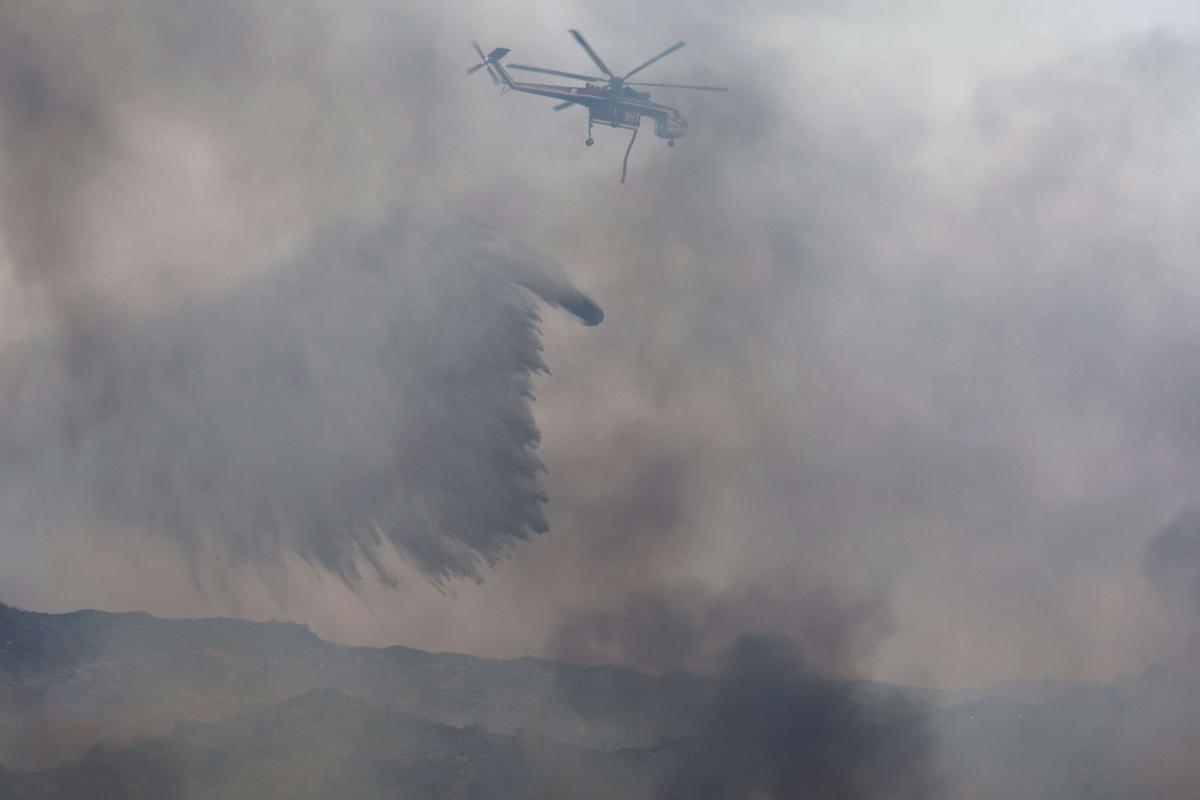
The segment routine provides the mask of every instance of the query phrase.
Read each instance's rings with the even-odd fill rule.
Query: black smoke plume
[[[766,800],[880,798],[915,798],[931,796],[935,784],[929,768],[931,742],[925,721],[913,708],[902,714],[884,713],[870,702],[860,685],[820,679],[807,669],[800,655],[780,639],[750,635],[740,638],[726,655],[713,701],[697,740],[683,744],[677,765],[659,789],[661,800],[762,798]]]

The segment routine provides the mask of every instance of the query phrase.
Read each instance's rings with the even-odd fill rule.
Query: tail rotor
[[[466,71],[466,75],[471,75],[481,69],[486,69],[489,76],[494,84],[498,86],[502,83],[500,80],[485,54],[477,42],[473,41],[472,46],[478,54],[480,58],[480,62],[470,67]]]

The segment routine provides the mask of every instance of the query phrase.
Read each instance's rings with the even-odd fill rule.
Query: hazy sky
[[[457,4],[449,11],[398,2],[30,2],[0,12],[0,601],[49,610],[92,607],[300,619],[331,640],[703,669],[740,632],[786,634],[820,667],[921,684],[966,685],[1020,677],[1107,677],[1140,670],[1188,633],[1142,569],[1149,540],[1200,498],[1200,276],[1195,272],[1200,22],[1189,3],[733,2]],[[599,128],[589,149],[583,112],[522,95],[498,96],[485,75],[466,76],[473,38],[521,63],[588,71],[566,29],[579,27],[613,68],[630,68],[680,38],[689,46],[644,73],[647,80],[730,84],[730,94],[654,93],[688,117],[691,134],[671,151],[646,129],[632,153],[628,184],[617,184],[626,134]],[[533,297],[585,311],[589,296],[607,316],[594,327]]]

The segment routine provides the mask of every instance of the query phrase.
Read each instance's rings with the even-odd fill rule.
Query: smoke
[[[1149,581],[1160,590],[1165,598],[1188,624],[1193,625],[1195,610],[1200,607],[1200,508],[1191,507],[1182,511],[1148,542],[1143,562],[1144,571]]]
[[[466,209],[570,270],[621,323],[583,331],[562,313],[544,319],[555,375],[537,384],[546,476],[513,478],[512,508],[480,496],[509,543],[549,521],[557,532],[503,565],[484,588],[375,594],[372,617],[356,598],[287,608],[333,638],[520,655],[556,641],[580,658],[705,669],[765,608],[736,597],[764,586],[771,632],[792,636],[784,609],[807,593],[779,587],[780,576],[848,598],[886,597],[890,632],[863,670],[893,680],[958,686],[1018,675],[1106,676],[1140,667],[1153,647],[1153,604],[1139,569],[1139,529],[1189,500],[1196,466],[1194,208],[1195,46],[1160,2],[1089,14],[1082,28],[1062,3],[1004,16],[976,4],[681,3],[429,8],[386,2],[146,2],[107,0],[80,4],[8,3],[0,13],[2,116],[0,302],[5,387],[27,386],[5,437],[4,576],[10,599],[46,607],[99,604],[203,614],[135,534],[108,548],[101,527],[177,527],[195,565],[226,557],[263,563],[274,544],[349,575],[348,553],[400,548],[435,575],[478,574],[498,551],[453,538],[438,543],[400,520],[450,518],[458,531],[477,530],[457,509],[469,478],[458,474],[426,505],[398,511],[371,476],[405,465],[420,498],[441,478],[394,457],[395,434],[444,444],[440,428],[415,424],[421,391],[368,386],[353,349],[380,345],[347,307],[383,322],[371,298],[322,298],[313,313],[260,325],[248,306],[284,307],[272,296],[290,283],[325,292],[317,259],[356,273],[352,239],[433,241],[421,224],[393,220],[415,206]],[[484,73],[465,78],[473,37],[524,62],[581,71],[591,63],[564,31],[580,27],[612,66],[633,65],[681,38],[689,46],[653,67],[646,80],[731,84],[729,94],[658,92],[692,123],[679,148],[639,136],[628,185],[615,184],[624,138],[601,130],[589,150],[579,109],[552,114],[538,98],[495,94]],[[476,361],[526,370],[525,292],[579,303],[564,278],[520,255],[488,279],[418,255],[390,253],[378,262],[405,274],[403,311],[447,346],[388,346],[399,360],[453,361],[479,345]],[[652,613],[687,618],[719,597],[733,611],[698,616],[715,634],[675,639],[684,659],[652,647],[654,624],[635,647],[589,623],[669,586]],[[458,386],[420,412],[445,421],[451,404],[476,395],[486,417],[524,389],[505,384],[498,403]],[[500,298],[494,363],[466,312]],[[149,377],[178,388],[158,433],[127,410],[164,408]],[[217,439],[183,408],[194,394],[217,411]],[[532,441],[529,420],[515,413],[501,436],[510,448]],[[163,378],[168,339],[200,365]],[[320,311],[326,302],[348,320],[344,338]],[[283,491],[282,512],[245,495]],[[281,614],[280,605],[247,603],[239,613]],[[689,584],[703,587],[696,602],[669,596]],[[349,531],[321,549],[318,527]],[[377,423],[404,400],[403,425]],[[36,411],[43,386],[59,410]],[[105,466],[138,459],[129,478]],[[235,452],[227,473],[212,453]],[[537,461],[513,456],[519,474]]]
[[[1174,28],[1138,32],[1155,11],[1095,9],[1081,27],[1064,5],[1000,14],[974,4],[683,3],[421,9],[391,2],[98,2],[51,4],[17,0],[0,9],[0,518],[5,590],[42,605],[125,603],[192,614],[158,546],[178,547],[201,585],[228,562],[264,569],[296,555],[354,585],[372,573],[394,583],[393,549],[438,582],[481,577],[518,543],[553,525],[559,535],[522,549],[482,587],[378,593],[373,617],[354,599],[320,605],[326,636],[513,655],[542,651],[573,660],[714,672],[721,690],[699,742],[664,791],[683,794],[710,779],[726,794],[864,793],[901,761],[922,774],[921,742],[897,761],[841,689],[818,689],[812,675],[959,685],[1022,675],[1104,676],[1139,669],[1158,646],[1146,577],[1178,612],[1195,610],[1190,522],[1177,522],[1142,554],[1136,531],[1192,498],[1199,446],[1194,218],[1197,46]],[[678,38],[690,44],[646,79],[734,85],[728,95],[658,93],[690,118],[690,136],[670,152],[640,139],[626,187],[614,184],[624,139],[600,133],[589,151],[578,109],[553,115],[535,98],[493,95],[485,76],[464,77],[472,37],[544,66],[588,69],[566,28],[581,27],[611,65],[632,65]],[[622,323],[582,332],[564,313],[539,318],[539,301],[593,324],[603,315],[552,262],[561,261]],[[549,343],[569,349],[532,405],[544,323]]]
[[[730,648],[745,635],[771,636],[803,649],[805,667],[821,676],[846,678],[860,675],[892,628],[891,610],[883,593],[860,596],[807,582],[800,584],[779,578],[766,587],[740,587],[719,593],[695,583],[683,583],[633,593],[610,607],[579,609],[567,613],[546,647],[553,657],[579,663],[608,663],[628,665],[645,672],[662,674],[685,670],[709,673],[721,667]]]
[[[682,716],[692,724],[686,738],[661,742],[660,751],[673,753],[672,765],[658,783],[657,796],[666,800],[690,797],[779,800],[787,798],[931,797],[937,784],[933,759],[935,739],[928,698],[913,692],[859,682],[891,629],[891,611],[883,594],[855,598],[851,592],[774,580],[769,587],[715,592],[690,583],[636,594],[612,608],[581,610],[569,615],[547,646],[552,655],[579,662],[629,664],[661,674],[700,668],[711,676],[705,691],[694,693]],[[609,722],[595,705],[590,684],[567,672],[559,677],[558,688],[581,717],[600,727]]]
[[[779,639],[746,635],[738,640],[726,655],[713,702],[697,740],[684,746],[678,764],[660,788],[659,797],[669,800],[702,796],[714,800],[815,798],[932,797],[932,777],[928,770],[931,739],[915,708],[900,716],[879,714],[853,685],[817,679],[794,650]]]

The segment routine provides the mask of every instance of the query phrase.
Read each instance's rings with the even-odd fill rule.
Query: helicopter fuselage
[[[522,82],[513,80],[497,59],[492,62],[507,90],[543,96],[586,107],[589,114],[589,127],[594,124],[633,130],[639,129],[643,116],[655,120],[655,135],[670,142],[685,137],[689,127],[677,109],[651,101],[649,93],[637,91],[627,86],[597,86],[590,83],[582,87]]]

